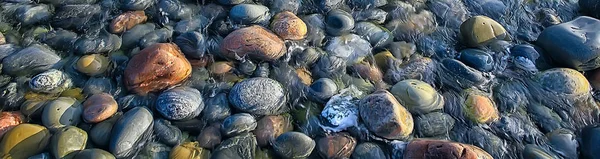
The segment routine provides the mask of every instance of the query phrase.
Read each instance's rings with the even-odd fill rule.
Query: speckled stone
[[[272,79],[261,77],[247,79],[234,85],[229,94],[229,99],[233,106],[239,110],[253,114],[262,115],[277,115],[286,112],[288,108],[284,107],[284,106],[287,101],[287,98],[281,84],[278,82]]]

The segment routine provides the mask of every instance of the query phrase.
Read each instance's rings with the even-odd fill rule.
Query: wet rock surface
[[[0,6],[0,158],[89,158],[93,159],[236,158],[311,158],[393,159],[398,158],[596,158],[600,120],[600,71],[598,59],[599,2],[595,0],[520,1],[516,0],[273,0],[224,0],[204,1],[170,0],[3,0]]]

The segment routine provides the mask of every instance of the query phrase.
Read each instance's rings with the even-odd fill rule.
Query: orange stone
[[[146,16],[144,11],[130,11],[128,12],[122,13],[122,14],[118,16],[111,22],[110,29],[111,32],[117,34],[117,33],[121,33],[132,28],[136,25],[144,22],[147,20],[147,16]]]
[[[271,29],[278,35],[282,38],[288,40],[300,40],[305,38],[307,33],[307,27],[305,23],[293,13],[288,11],[284,11],[275,15],[271,24]]]
[[[177,45],[170,43],[157,43],[145,48],[131,58],[124,72],[125,84],[130,91],[144,96],[148,93],[162,90],[180,83],[186,80],[191,74],[191,65]]]
[[[216,75],[222,75],[231,71],[234,67],[233,63],[229,62],[215,62],[214,64],[213,62],[209,68],[210,73]]]
[[[244,58],[248,58],[261,61],[272,61],[276,60],[285,54],[287,50],[283,40],[279,38],[279,37],[263,27],[257,25],[253,25],[253,26],[242,28],[234,31],[227,35],[222,41],[220,45],[220,51],[222,55],[228,58],[237,60],[241,60]]]
[[[15,112],[17,111],[13,112],[0,112],[0,139],[2,138],[4,134],[13,128],[20,124],[24,122],[24,116],[19,112]]]
[[[442,158],[465,159],[494,159],[490,154],[478,147],[472,145],[459,143],[443,140],[419,139],[415,139],[408,144],[404,152],[404,159],[438,159]]]
[[[91,123],[98,123],[103,121],[109,118],[114,115],[117,111],[118,107],[118,105],[114,98],[109,94],[105,93],[101,93],[99,94],[95,94],[89,97],[83,104],[83,109],[82,117],[86,122]]]

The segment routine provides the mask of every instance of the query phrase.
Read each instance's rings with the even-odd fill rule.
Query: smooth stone
[[[444,75],[446,75],[441,77],[446,79],[441,81],[448,84],[451,86],[456,86],[460,88],[468,88],[472,86],[477,86],[489,82],[489,79],[483,75],[483,73],[473,68],[468,66],[461,62],[455,59],[443,59],[441,62]],[[449,75],[451,77],[445,77]]]
[[[273,17],[273,20],[270,25],[271,29],[275,34],[279,35],[282,39],[287,40],[300,40],[305,38],[308,31],[307,32],[307,27],[305,23],[293,13],[288,11],[284,11],[277,14]]]
[[[434,77],[432,73],[438,66],[437,62],[429,58],[424,57],[422,58],[414,59],[400,65],[394,65],[394,63],[390,63],[390,69],[387,70],[384,76],[384,80],[389,83],[397,83],[403,80],[410,79],[419,79],[428,83],[432,84]]]
[[[188,87],[178,87],[164,91],[158,96],[157,101],[156,108],[159,113],[166,118],[170,120],[184,120],[194,118],[198,116],[204,108],[205,105],[203,101],[202,94],[196,89]]]
[[[531,144],[528,144],[523,147],[525,147],[523,151],[522,157],[524,158],[533,159],[550,159],[558,157],[553,155],[552,155],[539,147],[539,146]]]
[[[451,132],[456,122],[454,118],[448,114],[443,113],[439,112],[433,112],[417,117],[416,120],[416,132],[420,135],[424,137],[431,137],[447,135]]]
[[[146,108],[141,107],[137,107],[128,111],[117,121],[113,127],[111,134],[112,136],[109,141],[109,146],[108,150],[118,158],[126,158],[131,157],[137,153],[141,149],[140,145],[144,145],[151,135],[153,131],[153,118],[151,112]]]
[[[52,14],[51,10],[49,5],[44,4],[41,4],[37,5],[24,5],[18,8],[15,12],[15,18],[23,25],[28,26],[36,24],[47,21],[51,18]]]
[[[2,73],[15,76],[16,75],[28,75],[40,73],[56,67],[58,63],[61,59],[54,51],[37,44],[33,44],[35,45],[30,46],[8,56],[2,60]]]
[[[196,140],[197,141],[199,142],[199,146],[207,149],[211,149],[215,148],[221,144],[223,138],[220,129],[220,124],[213,124],[208,127],[204,128],[198,136]]]
[[[308,30],[306,39],[309,43],[316,47],[322,47],[325,41],[325,24],[324,19],[325,17],[321,14],[309,14],[311,15],[302,16],[301,18],[305,23],[307,26],[307,30]]]
[[[210,153],[210,151],[204,149],[199,146],[198,142],[186,142],[174,147],[171,151],[169,157],[169,159],[209,159]]]
[[[169,28],[160,28],[162,29],[155,30],[143,36],[139,41],[139,42],[138,46],[143,49],[157,43],[163,43],[167,42],[172,38],[173,32],[173,30]]]
[[[85,82],[85,83],[83,87],[83,93],[86,95],[90,96],[95,94],[106,93],[113,95],[114,94],[118,91],[117,84],[112,79],[104,77],[100,77],[98,78],[94,77],[89,79]]]
[[[257,25],[252,26],[238,29],[228,34],[223,40],[220,45],[220,53],[224,56],[231,59],[240,60],[247,58],[260,61],[273,61],[278,59],[284,55],[287,51],[283,40],[273,33],[265,28]]]
[[[404,158],[418,159],[433,158],[474,158],[489,159],[493,159],[493,157],[481,148],[471,145],[442,140],[421,139],[417,139],[410,142],[407,146],[404,154]]]
[[[210,123],[214,122],[221,121],[230,116],[232,112],[229,101],[228,102],[227,94],[223,93],[218,93],[215,97],[209,98],[205,101],[205,107],[201,114],[202,118]]]
[[[193,8],[185,3],[182,2],[177,0],[159,0],[157,4],[158,9],[162,12],[167,14],[168,18],[176,21],[184,19],[189,19],[193,16],[192,13]]]
[[[377,135],[387,139],[403,139],[409,136],[413,132],[414,126],[413,118],[406,108],[400,104],[392,94],[386,91],[376,91],[360,100],[359,107],[359,113],[367,128]]]
[[[493,70],[494,68],[495,63],[493,57],[488,53],[482,50],[476,49],[465,49],[460,52],[460,60],[465,64],[477,70],[484,72],[489,72]]]
[[[341,36],[341,35],[349,33],[355,26],[354,18],[353,18],[351,14],[343,10],[333,10],[328,12],[327,15],[325,25],[326,23],[326,32],[331,35],[336,36]]]
[[[52,137],[50,146],[52,154],[56,158],[66,159],[73,158],[81,150],[85,149],[87,142],[88,138],[88,134],[83,130],[77,127],[73,126],[68,126],[58,130]]]
[[[264,116],[257,122],[257,126],[253,133],[256,137],[258,146],[263,147],[270,145],[276,138],[282,134],[293,130],[292,120],[291,116],[287,115],[279,115],[277,116]]]
[[[95,94],[87,98],[83,105],[83,110],[82,117],[85,122],[92,123],[98,123],[103,121],[109,118],[114,115],[117,111],[118,107],[117,103],[111,94],[104,93]]]
[[[73,86],[73,84],[69,76],[65,73],[61,71],[55,69],[51,69],[47,71],[39,74],[33,77],[29,82],[29,88],[34,91],[43,93],[54,94],[60,93],[68,89]]]
[[[96,76],[104,73],[108,68],[109,62],[110,62],[108,58],[102,55],[98,54],[93,54],[89,55],[85,55],[78,59],[76,67],[77,70],[89,76]]]
[[[404,80],[397,83],[392,87],[390,91],[402,105],[406,107],[411,113],[416,114],[426,114],[433,111],[440,110],[444,107],[444,99],[438,91],[430,85],[420,80],[408,79],[409,80]]]
[[[181,49],[184,54],[188,57],[195,58],[200,58],[204,56],[205,56],[207,49],[206,40],[205,36],[200,33],[201,32],[193,31],[183,33],[175,38],[174,43],[178,45]]]
[[[487,93],[476,89],[470,88],[472,89],[467,89],[462,92],[465,99],[463,106],[464,115],[469,119],[474,122],[479,123],[490,123],[496,121],[500,118],[499,113],[496,107],[494,102]]]
[[[4,59],[5,58],[14,53],[18,52],[21,48],[19,46],[12,44],[0,44],[0,60]]]
[[[258,24],[267,22],[270,20],[271,16],[269,12],[269,8],[265,6],[261,5],[253,4],[238,4],[234,6],[230,9],[229,16],[233,23],[238,23],[246,25],[251,24]]]
[[[0,157],[5,158],[27,158],[43,152],[46,147],[49,143],[52,135],[49,130],[42,126],[34,124],[25,123],[17,126],[12,129],[6,133],[0,142]]]
[[[130,29],[125,31],[121,36],[122,40],[121,50],[127,50],[135,48],[139,43],[140,39],[142,39],[146,34],[150,33],[155,30],[156,26],[152,23],[146,23],[144,24],[139,24]]]
[[[283,113],[287,111],[285,104],[287,102],[287,98],[284,94],[283,86],[278,82],[272,79],[261,77],[254,77],[235,84],[229,93],[229,100],[233,105],[236,109],[253,114],[262,115],[277,115]]]
[[[183,142],[184,139],[181,130],[174,126],[169,121],[162,119],[156,119],[154,120],[154,124],[153,131],[155,136],[163,143],[170,146],[175,146]]]
[[[57,7],[53,17],[51,21],[52,26],[65,29],[72,29],[83,32],[92,31],[93,27],[98,27],[100,20],[99,18],[102,14],[102,9],[100,5],[94,4],[73,4],[69,5],[64,5]]]
[[[579,144],[577,140],[577,138],[574,133],[569,130],[565,129],[557,129],[548,134],[547,135],[549,143],[555,152],[560,155],[565,157],[566,158],[578,158],[578,152]]]
[[[144,49],[132,57],[125,69],[124,80],[125,78],[125,84],[129,90],[137,94],[144,96],[150,92],[155,92],[180,83],[189,77],[191,73],[191,65],[176,45],[167,43],[158,43]]]
[[[25,117],[22,113],[15,111],[16,112],[10,111],[3,111],[5,112],[0,112],[0,139],[9,131],[20,124],[25,122]]]
[[[223,135],[230,137],[236,136],[245,133],[250,132],[256,129],[257,125],[257,123],[253,116],[247,113],[237,113],[239,114],[234,114],[226,118],[223,122],[221,126],[221,131]]]
[[[121,48],[122,42],[121,38],[117,35],[108,33],[106,32],[102,32],[104,33],[101,33],[97,36],[84,36],[78,39],[75,43],[74,51],[79,54],[88,54],[101,53],[112,52],[117,50]]]
[[[333,80],[332,80],[328,78],[320,78],[312,83],[310,86],[310,87],[313,91],[318,92],[318,94],[325,99],[331,98],[333,96],[338,93],[338,87]]]
[[[272,146],[279,156],[286,158],[305,158],[309,156],[312,152],[316,146],[316,142],[308,136],[302,133],[298,132],[286,132],[277,137]]]
[[[351,156],[351,159],[372,159],[376,158],[383,159],[387,159],[389,158],[380,145],[377,144],[372,142],[364,142],[359,144],[355,147],[354,151]]]
[[[236,159],[240,159],[247,158],[250,156],[255,156],[256,146],[257,145],[255,137],[250,133],[245,133],[240,135],[233,137],[223,141],[219,146],[212,151],[211,159],[219,159],[223,158]]]
[[[434,32],[437,27],[436,18],[430,11],[424,10],[417,13],[413,13],[409,14],[406,20],[402,18],[394,19],[389,22],[384,26],[391,31],[394,36],[396,40],[403,41],[415,41],[425,35],[428,35]]]
[[[600,27],[600,20],[585,16],[580,16],[571,21],[549,27],[543,30],[537,39],[536,44],[545,50],[547,55],[558,65],[575,69],[579,71],[589,71],[600,67],[600,31],[594,29]]]
[[[592,89],[590,84],[583,74],[573,69],[565,68],[552,68],[554,69],[549,69],[539,73],[535,76],[535,80],[544,88],[552,92],[561,94],[574,95],[580,95],[587,94]]]
[[[67,126],[74,126],[78,124],[81,118],[81,113],[82,115],[83,109],[81,103],[74,98],[66,97],[60,97],[46,104],[43,111],[42,116],[42,121],[43,125],[50,129],[55,130]]]
[[[543,132],[551,132],[562,127],[563,121],[561,117],[553,110],[539,103],[533,103],[527,107],[527,111],[530,115],[532,120],[540,127],[539,129]]]
[[[355,29],[354,29],[357,35],[360,35],[363,39],[367,39],[374,48],[378,48],[383,47],[393,42],[394,37],[391,33],[390,31],[383,27],[373,23],[369,22],[360,22],[355,25]]]
[[[278,13],[286,11],[293,12],[291,13],[297,14],[299,10],[303,8],[302,4],[304,3],[303,1],[299,0],[278,0],[276,1],[271,1],[269,6],[271,13]]]
[[[497,22],[490,18],[485,16],[475,16],[468,19],[461,24],[460,29],[460,33],[463,39],[467,46],[472,47],[477,47],[482,46],[494,40],[505,40],[510,41],[510,36],[503,26]]]
[[[112,136],[112,134],[113,126],[122,115],[122,113],[117,113],[112,117],[93,126],[89,132],[89,137],[92,142],[96,145],[102,147],[108,147],[109,141]]]
[[[115,156],[110,153],[106,151],[101,149],[94,148],[92,149],[87,149],[79,151],[74,157],[76,159],[116,159]]]
[[[108,26],[111,32],[116,34],[121,33],[132,28],[137,25],[143,23],[147,20],[147,16],[146,16],[144,11],[129,11],[119,15],[110,22],[112,23]]]
[[[325,53],[322,49],[314,47],[310,47],[301,52],[303,53],[294,54],[292,58],[293,62],[296,66],[304,66],[309,67],[316,63],[320,56],[324,55]]]
[[[44,43],[53,48],[53,49],[65,51],[70,50],[74,47],[74,43],[78,40],[79,37],[78,37],[77,33],[68,30],[64,30],[59,28],[60,29],[55,29],[45,33],[39,35],[39,38],[40,42]]]
[[[351,154],[353,153],[357,143],[356,139],[348,134],[349,133],[335,133],[337,134],[328,135],[322,138],[317,141],[317,149],[319,153],[322,157],[329,158],[350,158]]]
[[[378,8],[375,8],[373,9],[364,10],[360,11],[354,11],[352,14],[355,21],[360,22],[367,21],[372,22],[376,24],[383,24],[385,21],[388,15],[388,13],[387,12],[383,10]]]

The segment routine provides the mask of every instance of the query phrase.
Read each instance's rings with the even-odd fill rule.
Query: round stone
[[[109,118],[114,115],[117,111],[118,105],[114,98],[110,94],[104,93],[98,93],[100,94],[95,94],[87,98],[83,105],[83,112],[82,117],[85,122],[92,123],[98,123],[103,121]]]
[[[279,13],[275,15],[273,20],[270,25],[272,30],[283,39],[288,40],[299,40],[304,39],[307,33],[307,27],[305,23],[293,13],[288,11],[284,11]]]
[[[226,57],[237,60],[241,60],[245,58],[248,58],[261,61],[273,61],[283,56],[287,51],[285,46],[284,41],[270,31],[262,27],[257,25],[253,25],[253,26],[242,28],[234,31],[228,34],[223,40],[220,45],[220,53]]]
[[[247,79],[234,85],[229,94],[229,99],[233,106],[239,110],[253,114],[262,115],[277,115],[283,113],[287,111],[285,104],[287,102],[287,98],[285,94],[281,84],[273,79],[261,77]]]
[[[103,73],[107,70],[109,63],[109,62],[108,58],[102,55],[98,54],[93,54],[89,55],[85,55],[83,56],[77,61],[76,68],[79,72],[81,72],[90,76],[95,76]]]
[[[475,16],[468,19],[461,24],[460,29],[460,33],[463,39],[467,46],[472,47],[476,47],[483,46],[488,43],[494,40],[510,40],[510,37],[507,32],[502,25],[490,18],[485,16]]]

